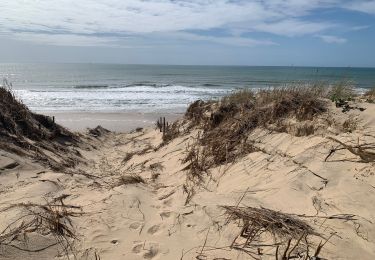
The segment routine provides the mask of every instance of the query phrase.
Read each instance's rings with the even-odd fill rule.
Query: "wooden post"
[[[53,123],[55,123],[55,116],[52,116]]]
[[[159,128],[161,133],[162,131],[162,117],[160,117],[160,127]]]
[[[41,124],[39,122],[38,127],[40,131],[41,129]]]
[[[165,117],[163,117],[163,134],[165,134],[166,130],[166,124]]]

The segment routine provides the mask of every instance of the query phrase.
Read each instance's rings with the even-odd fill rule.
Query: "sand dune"
[[[0,259],[41,259],[64,258],[67,253],[70,258],[87,259],[275,259],[276,242],[269,233],[253,240],[250,247],[246,246],[246,239],[240,236],[242,221],[230,219],[222,206],[233,206],[237,208],[264,208],[288,214],[312,227],[316,234],[308,237],[312,257],[320,242],[329,240],[315,259],[375,259],[375,168],[374,161],[365,161],[354,145],[375,143],[375,104],[360,103],[365,111],[355,110],[345,113],[332,105],[321,117],[320,122],[328,115],[335,122],[329,126],[317,127],[316,133],[305,136],[296,136],[292,128],[283,132],[262,128],[254,129],[248,138],[257,149],[228,163],[211,167],[201,182],[192,184],[187,178],[187,164],[183,162],[189,147],[201,133],[198,127],[182,132],[165,144],[159,130],[149,128],[129,133],[103,133],[98,136],[80,134],[85,145],[78,149],[86,163],[80,163],[68,172],[52,170],[32,159],[4,151],[0,151],[0,201],[2,209],[18,203],[33,203],[42,205],[61,197],[64,205],[74,205],[80,208],[71,208],[78,214],[71,217],[76,239],[70,239],[72,247],[62,248],[60,243],[55,245],[53,235],[29,231],[27,244],[20,238],[14,237],[1,243]],[[24,209],[17,207],[1,212],[1,230],[25,213]],[[340,128],[348,118],[356,118],[356,127],[350,132]],[[294,250],[303,252],[305,246],[304,241]],[[39,249],[50,245],[54,245],[39,252],[26,252]],[[288,239],[279,248],[281,254]],[[180,121],[180,127],[186,127],[186,122]],[[340,142],[355,148],[340,146]],[[297,241],[293,240],[291,249]],[[371,154],[375,150],[367,149]]]

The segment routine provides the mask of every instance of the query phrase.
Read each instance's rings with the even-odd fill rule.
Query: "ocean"
[[[216,99],[234,90],[242,88],[267,88],[277,86],[286,86],[291,84],[321,82],[334,83],[340,81],[353,81],[360,92],[375,85],[375,68],[336,68],[314,67],[256,67],[234,66],[178,66],[144,65],[94,64],[0,64],[0,78],[4,78],[11,82],[16,96],[20,99],[34,111],[40,112],[47,111],[86,111],[119,112],[123,111],[146,112],[183,112],[190,103],[198,99]]]

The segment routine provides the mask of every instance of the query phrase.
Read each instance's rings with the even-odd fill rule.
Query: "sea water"
[[[375,68],[337,68],[315,67],[278,67],[212,66],[181,66],[145,65],[94,64],[0,64],[0,78],[5,78],[11,83],[15,93],[20,99],[34,111],[92,111],[115,112],[126,111],[149,112],[183,112],[188,104],[198,99],[216,99],[234,90],[242,88],[251,88],[255,89],[319,82],[330,84],[342,81],[352,81],[360,92],[375,86]]]

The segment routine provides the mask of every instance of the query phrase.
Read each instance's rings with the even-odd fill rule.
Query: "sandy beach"
[[[72,131],[84,131],[88,128],[94,128],[99,125],[109,130],[117,132],[128,132],[139,127],[153,127],[160,116],[161,117],[165,117],[167,121],[171,122],[181,118],[184,114],[162,113],[148,113],[126,112],[80,112],[56,111],[52,112],[44,111],[40,113],[51,117],[55,116],[56,123],[60,124],[65,127],[66,127]]]
[[[157,128],[149,127],[137,131],[117,133],[100,128],[80,133],[68,141],[69,132],[65,132],[63,146],[51,139],[46,143],[39,137],[29,145],[28,151],[4,145],[4,132],[0,155],[0,231],[1,259],[85,259],[275,259],[275,254],[311,259],[375,259],[375,235],[374,179],[375,105],[364,102],[350,104],[348,113],[328,100],[311,106],[328,105],[327,110],[302,123],[290,121],[277,131],[269,127],[257,127],[248,133],[246,143],[241,143],[232,149],[226,141],[227,135],[236,132],[234,127],[227,133],[225,125],[233,121],[230,116],[217,126],[209,129],[205,122],[217,122],[218,118],[216,104],[200,102],[192,105],[182,119],[175,122],[164,136]],[[222,145],[226,147],[224,163],[216,163],[211,149],[209,145]],[[85,120],[79,121],[80,117],[93,118],[84,114],[57,115],[57,121],[65,125],[64,116],[76,119],[80,127],[87,126]],[[102,114],[113,120],[107,123],[113,130],[120,126],[117,122],[122,116]],[[196,150],[198,140],[206,140],[200,149]],[[219,131],[216,139],[209,139],[210,134]],[[49,136],[48,128],[44,129],[44,136]],[[236,116],[250,115],[239,111]],[[258,228],[262,231],[250,236]],[[235,95],[237,104],[242,104]],[[101,122],[102,117],[94,117]]]

